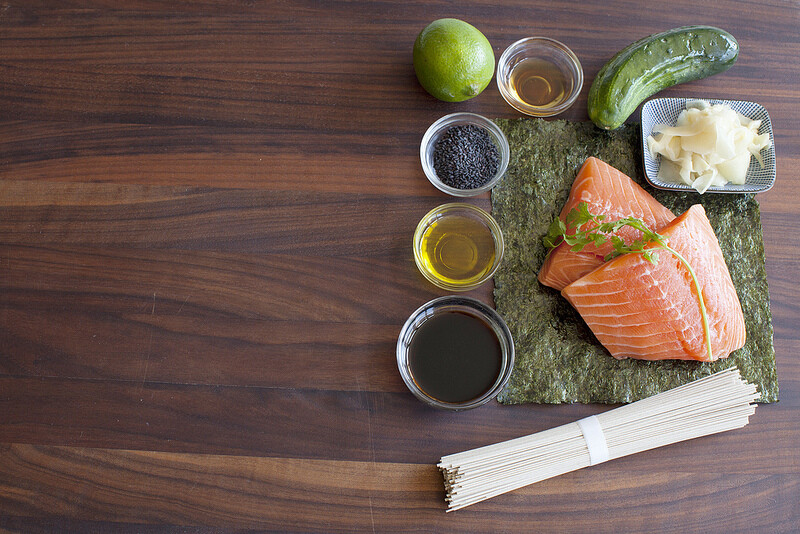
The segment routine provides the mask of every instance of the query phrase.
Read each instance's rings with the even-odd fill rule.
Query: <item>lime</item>
[[[457,102],[469,99],[481,93],[491,81],[494,72],[495,58],[490,43],[480,31],[468,23],[457,19],[447,18],[433,21],[421,31],[414,44],[413,53],[413,64],[419,82],[431,95],[443,101]]]

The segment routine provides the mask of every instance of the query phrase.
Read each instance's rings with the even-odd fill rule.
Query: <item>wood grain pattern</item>
[[[90,519],[102,514],[124,523],[161,523],[167,521],[179,524],[300,531],[313,530],[323,523],[326,531],[408,532],[410,521],[403,510],[413,510],[415,520],[412,529],[435,531],[444,508],[439,502],[442,492],[435,466],[383,463],[241,457],[21,445],[0,448],[4,478],[16,482],[0,487],[11,496],[11,516],[25,515],[45,505],[51,510],[78,519]],[[782,489],[796,487],[788,476],[740,475],[732,480],[717,473],[702,475],[678,471],[655,477],[649,474],[605,473],[604,481],[580,471],[498,498],[498,505],[506,515],[504,529],[521,530],[546,527],[548,520],[531,521],[517,510],[523,505],[543,510],[554,516],[568,518],[575,511],[565,502],[573,495],[572,485],[579,485],[590,500],[599,504],[587,510],[606,520],[621,512],[625,519],[611,519],[616,528],[641,530],[642,519],[625,513],[629,500],[670,483],[679,493],[642,507],[649,520],[644,532],[662,532],[680,524],[701,530],[723,518],[733,527],[746,528],[754,522],[779,525],[793,514],[789,503],[780,508],[760,509],[735,507],[755,493],[767,499],[775,499]],[[708,515],[693,508],[690,501],[699,499],[724,499],[734,510]],[[447,530],[457,532],[471,532],[470,519],[453,514]],[[575,521],[576,530],[591,529],[596,518]],[[34,493],[25,481],[33,478],[42,480]],[[485,512],[486,504],[476,506],[478,516]],[[402,489],[407,487],[416,488],[412,494]]]
[[[544,1],[394,2],[285,0],[273,2],[131,0],[0,2],[0,531],[9,532],[674,532],[795,532],[800,530],[800,346],[800,247],[796,169],[800,168],[800,36],[800,8],[796,1],[742,2],[720,0],[713,9],[687,0],[646,6],[625,0],[553,3]],[[607,409],[597,405],[499,406],[496,402],[463,414],[429,410],[408,393],[396,369],[394,350],[400,328],[413,309],[444,292],[427,283],[415,267],[410,245],[416,223],[431,207],[452,200],[426,182],[419,163],[419,143],[426,128],[443,114],[467,110],[491,117],[518,118],[492,83],[479,97],[459,104],[440,103],[426,94],[415,79],[410,57],[413,40],[426,23],[446,15],[466,19],[484,32],[498,57],[513,40],[537,33],[570,45],[582,62],[587,81],[576,104],[559,118],[586,121],[586,95],[595,73],[615,51],[650,33],[697,22],[723,27],[737,37],[742,51],[735,67],[723,74],[667,90],[662,95],[758,100],[771,114],[777,149],[778,182],[760,196],[781,402],[760,407],[746,428],[650,451],[536,484],[452,514],[445,514],[443,486],[435,465],[440,456],[552,428]],[[491,303],[491,283],[468,294]],[[467,201],[489,209],[489,195]]]
[[[8,523],[43,506],[77,520],[90,520],[100,514],[123,523],[160,523],[299,531],[315,530],[322,523],[327,531],[409,532],[408,509],[415,514],[412,529],[424,531],[436,530],[444,505],[433,504],[442,492],[436,467],[410,464],[375,463],[241,457],[21,445],[0,448],[4,476],[15,483],[1,486],[13,504]],[[739,475],[733,479],[714,473],[702,475],[680,470],[658,476],[617,472],[604,473],[602,480],[583,472],[573,473],[498,498],[496,506],[504,513],[504,529],[521,530],[547,528],[553,518],[570,519],[575,512],[567,502],[573,497],[575,484],[581,487],[587,501],[597,503],[587,509],[586,518],[571,521],[573,529],[592,529],[598,519],[618,529],[660,533],[680,525],[701,530],[724,521],[733,528],[747,529],[752,523],[779,526],[793,515],[790,504],[763,509],[743,506],[754,493],[768,501],[779,499],[781,490],[796,490],[797,480],[787,476]],[[629,513],[629,503],[667,483],[677,492],[640,507],[648,521]],[[732,508],[702,513],[691,502],[704,499],[722,499]],[[447,531],[472,532],[471,518],[451,514]],[[532,520],[518,511],[522,506],[545,511],[549,517]],[[40,481],[35,493],[25,481],[34,477]],[[475,506],[477,517],[485,515],[487,504]],[[413,486],[414,493],[403,490]]]

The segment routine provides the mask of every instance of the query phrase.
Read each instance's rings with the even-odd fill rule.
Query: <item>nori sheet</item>
[[[511,148],[511,159],[507,173],[492,193],[492,211],[504,234],[506,250],[503,262],[495,275],[495,305],[514,335],[516,354],[515,368],[508,384],[498,397],[501,403],[627,403],[664,391],[736,364],[744,378],[758,387],[762,402],[774,402],[779,399],[759,205],[753,195],[678,193],[650,188],[642,174],[640,125],[631,123],[611,132],[602,131],[589,122],[548,121],[541,119],[500,119],[496,122],[507,135]],[[596,156],[630,176],[678,216],[695,203],[702,203],[715,230],[741,302],[746,322],[747,340],[743,348],[716,362],[616,360],[602,346],[578,314],[557,291],[538,283],[537,275],[546,253],[541,240],[553,218],[559,215],[579,169],[587,157]]]

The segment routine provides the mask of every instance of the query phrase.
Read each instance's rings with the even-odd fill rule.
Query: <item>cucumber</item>
[[[593,82],[588,95],[588,116],[598,127],[609,130],[621,126],[643,101],[653,94],[673,85],[704,78],[727,70],[734,64],[738,56],[738,43],[732,35],[718,28],[707,26],[686,26],[651,35],[635,42],[619,52],[601,68]]]

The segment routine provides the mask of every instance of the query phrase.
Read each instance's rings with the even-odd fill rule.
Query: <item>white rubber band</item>
[[[594,465],[609,460],[609,452],[607,444],[600,422],[596,416],[591,416],[577,421],[586,442],[590,459],[590,465]]]

